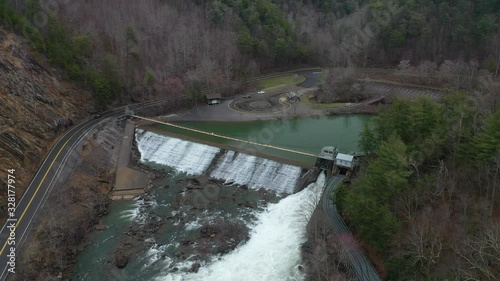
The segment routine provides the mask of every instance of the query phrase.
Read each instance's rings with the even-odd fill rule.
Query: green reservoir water
[[[349,115],[345,116],[325,116],[284,120],[237,122],[180,122],[174,123],[182,126],[231,137],[289,149],[317,155],[323,146],[334,146],[344,153],[360,152],[358,145],[360,133],[371,117],[366,115]],[[306,166],[314,165],[316,159],[312,157],[239,142],[220,138],[185,130],[165,125],[159,124],[143,127],[155,131],[187,136],[192,140],[218,144],[247,151],[251,154],[256,151],[263,154],[291,160],[302,163]]]

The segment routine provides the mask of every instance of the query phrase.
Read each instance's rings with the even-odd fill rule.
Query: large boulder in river
[[[102,224],[97,224],[96,226],[95,224],[95,229],[98,230],[104,230],[108,227],[106,225]]]
[[[201,256],[226,254],[233,250],[241,243],[248,240],[249,236],[249,229],[245,224],[239,221],[223,220],[218,220],[218,221],[207,223],[201,227],[199,233],[200,237],[197,241],[196,248],[196,252]]]
[[[203,188],[200,184],[199,180],[195,178],[191,178],[187,180],[187,183],[186,188],[189,189],[201,189]]]
[[[194,263],[189,270],[189,272],[192,272],[197,273],[199,270],[201,266],[200,263]]]
[[[120,254],[116,254],[115,259],[115,265],[119,268],[123,268],[128,264],[129,258],[123,254],[119,253]]]
[[[217,234],[218,230],[218,228],[212,225],[204,225],[200,230],[200,237],[202,238],[206,238],[213,237]]]
[[[247,201],[239,202],[238,203],[239,206],[243,206],[245,207],[254,209],[257,208],[257,204],[256,202],[245,200]]]

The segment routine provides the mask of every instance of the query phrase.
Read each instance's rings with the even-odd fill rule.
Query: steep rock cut
[[[65,82],[54,74],[55,70],[50,69],[44,61],[36,57],[29,50],[29,45],[17,36],[5,30],[0,28],[0,176],[2,184],[6,183],[7,169],[15,169],[16,185],[16,194],[19,199],[53,142],[63,131],[85,115],[91,109],[92,105],[90,94],[80,90],[75,86]],[[6,187],[0,189],[0,223],[6,217]]]

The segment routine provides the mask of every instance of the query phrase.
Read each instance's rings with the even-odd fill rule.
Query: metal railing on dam
[[[333,225],[333,230],[335,237],[339,240],[341,247],[351,266],[351,267],[359,281],[380,281],[381,278],[365,254],[359,246],[356,240],[346,225],[338,212],[334,202],[330,198],[330,194],[342,183],[344,178],[343,176],[336,175],[331,177],[325,186],[322,198],[321,197],[323,211],[327,214]]]

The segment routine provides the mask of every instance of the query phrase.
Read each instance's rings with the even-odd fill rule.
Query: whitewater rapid
[[[325,181],[325,177],[322,173],[315,183],[311,184],[301,192],[291,195],[274,204],[270,204],[266,210],[258,215],[257,223],[252,227],[249,241],[232,252],[203,267],[196,273],[169,273],[154,280],[159,281],[292,281],[303,280],[303,274],[298,270],[301,260],[301,244],[305,241],[306,225],[313,211],[319,200]]]
[[[293,192],[301,173],[301,168],[296,166],[285,164],[243,153],[228,150],[224,154],[214,165],[214,170],[210,173],[210,177],[241,185],[246,185],[251,188],[256,189],[263,188],[280,193],[293,193]],[[138,145],[138,149],[141,155],[141,162],[145,163],[150,162],[171,167],[180,172],[184,172],[191,175],[200,175],[206,173],[208,168],[213,163],[215,157],[221,150],[218,148],[210,146],[161,135],[139,129],[136,130],[136,138]]]

